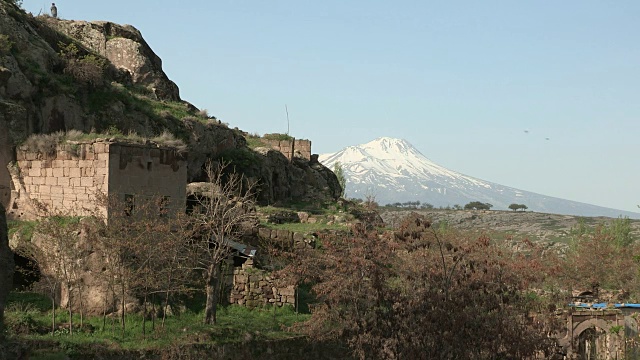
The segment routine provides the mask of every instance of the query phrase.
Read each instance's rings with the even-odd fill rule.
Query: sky
[[[568,0],[504,1],[350,0],[282,0],[102,1],[58,0],[57,5],[60,18],[79,20],[103,20],[134,25],[162,60],[165,72],[180,88],[181,97],[233,127],[259,134],[278,132],[312,140],[314,153],[334,152],[384,136],[406,139],[431,160],[452,170],[481,179],[537,193],[629,211],[640,211],[640,43],[640,0]],[[24,0],[23,7],[34,14],[49,12],[49,2]]]

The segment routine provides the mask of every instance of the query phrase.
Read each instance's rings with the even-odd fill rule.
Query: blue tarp
[[[603,309],[608,307],[623,308],[640,308],[640,304],[632,303],[617,303],[613,304],[607,303],[570,303],[569,306],[572,307],[586,308]]]

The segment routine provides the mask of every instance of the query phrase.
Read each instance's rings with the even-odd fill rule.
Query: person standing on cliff
[[[50,11],[51,9],[51,15],[53,18],[57,18],[57,8],[55,4],[56,3],[52,3],[51,7]]]

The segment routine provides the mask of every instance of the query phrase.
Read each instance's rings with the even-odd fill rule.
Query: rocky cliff
[[[259,153],[247,148],[243,132],[229,127],[180,99],[178,86],[163,72],[161,61],[134,26],[95,21],[91,22],[54,19],[47,16],[34,17],[5,0],[0,0],[0,129],[9,129],[0,133],[0,204],[8,204],[11,193],[11,181],[5,166],[14,159],[14,149],[31,134],[75,130],[89,132],[126,134],[132,132],[149,138],[168,131],[188,145],[189,157],[189,181],[202,181],[202,167],[207,160],[219,158],[225,152],[251,152],[252,166],[236,166],[241,170],[245,168],[262,184],[261,201],[266,203],[315,199],[324,200],[336,198],[335,188],[337,181],[333,173],[316,162],[283,160],[276,154]]]

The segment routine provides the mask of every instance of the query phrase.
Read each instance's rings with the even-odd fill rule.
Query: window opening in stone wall
[[[153,163],[150,159],[147,163],[147,169],[148,171],[152,171],[152,167]]]
[[[135,209],[135,196],[130,194],[125,194],[124,199],[124,205],[125,209],[124,209],[126,217],[127,216],[132,216],[133,213]]]

